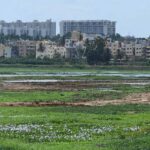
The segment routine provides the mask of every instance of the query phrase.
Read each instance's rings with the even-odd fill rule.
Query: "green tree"
[[[111,50],[107,48],[105,49],[104,50],[104,62],[107,63],[109,62],[112,57],[111,52]]]
[[[42,41],[39,45],[38,51],[40,52],[44,52],[45,48],[43,44],[42,45]]]
[[[123,59],[125,56],[125,52],[121,51],[123,50],[118,49],[117,52],[116,59],[119,60]]]
[[[93,65],[97,65],[103,63],[108,63],[111,58],[111,53],[109,49],[105,48],[105,43],[104,39],[103,39],[99,37],[97,38],[93,41],[88,41],[84,42],[87,44],[85,44],[86,46],[86,55],[88,64]]]

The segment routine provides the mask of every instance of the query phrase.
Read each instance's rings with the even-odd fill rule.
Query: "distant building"
[[[125,51],[126,56],[129,58],[134,58],[132,57],[140,58],[144,57],[144,50],[143,52],[144,46],[143,48],[142,44],[132,43],[128,44],[126,44],[124,45]]]
[[[127,57],[133,57],[134,56],[134,52],[133,45],[132,43],[128,43],[130,44],[125,44],[124,47],[125,53]]]
[[[146,59],[149,60],[150,60],[150,46],[146,47],[144,49],[144,54]]]
[[[71,34],[71,39],[80,41],[81,39],[82,41],[81,37],[82,39],[82,34],[81,33],[77,31],[73,31]]]
[[[35,58],[36,54],[36,41],[24,40],[17,40],[19,41],[15,41],[17,42],[15,43],[19,53],[19,57],[30,57]]]
[[[11,47],[6,46],[4,50],[4,57],[7,58],[11,58],[11,49],[12,51]]]
[[[0,57],[4,57],[4,53],[5,45],[1,44],[0,45]]]
[[[75,49],[77,46],[78,40],[68,39],[66,39],[65,42],[65,48],[70,49]]]
[[[106,47],[110,49],[111,51],[111,55],[112,53],[113,58],[117,58],[115,57],[121,54],[123,55],[123,60],[125,57],[130,60],[139,59],[143,59],[145,54],[144,53],[144,48],[146,45],[146,43],[135,41],[134,42],[130,41],[126,42],[127,41],[112,41],[111,38],[108,38],[106,41]]]
[[[85,50],[84,42],[82,41],[80,41],[76,39],[66,39],[65,42],[66,54],[66,58],[74,58],[78,57],[79,53],[78,55],[78,50]]]
[[[36,46],[36,58],[42,58],[40,59],[49,58],[51,59],[55,57],[53,56],[59,55],[60,55],[60,56],[65,58],[66,56],[66,49],[65,47],[57,46],[56,43],[49,41],[39,41]]]
[[[114,35],[116,32],[116,22],[112,21],[104,20],[83,20],[77,21],[71,20],[67,20],[65,21],[61,21],[60,24],[60,35],[62,36],[68,33],[69,32],[77,31],[82,33],[91,34],[96,34],[104,36]]]
[[[83,33],[83,41],[90,40],[88,41],[93,41],[98,37],[103,37],[99,34],[89,34]]]
[[[36,43],[37,43],[36,41],[28,40],[17,40],[15,41],[16,40],[12,41],[10,43],[10,41],[6,44],[7,46],[5,47],[11,47],[11,56],[14,57],[26,57],[35,58],[36,56]]]
[[[4,21],[0,21],[0,34],[8,35],[23,36],[29,36],[35,38],[40,37],[38,38],[43,37],[54,37],[56,34],[56,22],[52,22],[51,20],[48,20],[44,22],[40,22],[36,20],[32,22],[22,22],[21,20],[17,20],[19,21],[13,22],[8,23]]]
[[[120,41],[116,41],[112,43],[111,44],[108,48],[112,51],[111,52],[112,56],[115,57],[118,55],[118,51],[122,52],[123,50],[123,43],[119,42]]]

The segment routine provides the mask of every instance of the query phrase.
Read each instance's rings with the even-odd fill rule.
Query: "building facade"
[[[36,45],[36,58],[40,58],[41,59],[47,58],[51,59],[55,57],[56,55],[60,55],[61,57],[66,58],[66,49],[65,47],[57,46],[56,43],[49,41],[39,41]]]
[[[39,38],[42,37],[54,37],[56,34],[56,22],[52,22],[51,20],[48,20],[44,22],[40,22],[36,20],[32,22],[22,22],[21,20],[17,20],[19,21],[13,22],[8,23],[4,21],[0,21],[0,34],[8,35],[23,36],[29,36],[34,38],[39,37]]]
[[[6,46],[4,52],[4,57],[7,58],[11,58],[11,47]]]
[[[77,31],[82,33],[91,34],[96,34],[104,36],[113,35],[116,33],[116,22],[112,21],[104,20],[85,20],[81,21],[67,20],[65,21],[61,21],[60,24],[60,35],[62,36],[68,33],[69,32]]]
[[[24,40],[19,40],[17,41],[16,42],[16,47],[18,48],[19,56],[20,57],[30,57],[35,58],[36,54],[36,41]]]
[[[125,44],[124,47],[126,56],[129,58],[136,57],[136,58],[140,58],[144,57],[144,50],[143,52],[144,46],[143,48],[142,44],[132,43],[128,43],[130,44]]]
[[[145,44],[141,43],[140,43],[136,41],[133,42],[133,41],[128,42],[124,41],[120,42],[122,41],[112,41],[111,38],[108,38],[106,41],[106,47],[110,49],[111,51],[112,57],[115,58],[116,58],[116,56],[120,55],[120,52],[124,57],[122,58],[131,59],[129,60],[139,59],[143,59],[146,55],[144,49],[146,46]]]
[[[144,54],[146,59],[149,60],[150,60],[150,46],[146,46],[148,47],[144,47]]]
[[[3,57],[4,57],[4,52],[5,46],[2,44],[0,44],[0,58]]]

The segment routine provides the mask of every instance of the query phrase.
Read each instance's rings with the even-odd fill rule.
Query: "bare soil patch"
[[[59,90],[80,90],[86,88],[97,88],[102,86],[105,87],[110,87],[110,83],[109,82],[107,83],[93,81],[89,82],[88,80],[88,82],[84,81],[85,82],[65,82],[49,83],[4,83],[0,88],[1,89],[14,91],[18,91],[19,89],[19,91],[23,90],[23,91],[27,90],[25,91],[34,90],[52,90],[50,91]]]

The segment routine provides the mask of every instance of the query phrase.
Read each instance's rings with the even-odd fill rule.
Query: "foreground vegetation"
[[[113,106],[109,105],[100,107],[44,107],[0,107],[0,150],[50,150],[48,149],[57,150],[132,150],[149,150],[150,146],[150,122],[149,118],[150,114],[150,105],[125,105]],[[144,69],[140,71],[127,69],[127,70],[122,69],[122,70],[111,68],[110,69],[101,67],[92,68],[87,67],[83,68],[77,67],[66,67],[32,66],[22,66],[13,66],[9,67],[3,66],[0,67],[0,75],[8,74],[6,75],[21,73],[19,74],[41,73],[51,73],[54,75],[50,77],[44,77],[43,74],[39,76],[32,76],[0,77],[0,102],[38,102],[47,101],[52,102],[57,101],[66,102],[89,101],[98,99],[103,100],[107,100],[120,99],[131,94],[140,93],[145,93],[150,92],[150,85],[133,85],[124,84],[121,82],[148,83],[149,81],[149,77],[125,77],[117,76],[117,73],[130,74],[134,75],[142,73],[146,74],[150,73],[149,69]],[[3,85],[6,80],[14,80],[25,79],[58,79],[71,80],[69,79],[78,80],[101,80],[101,84],[97,88],[94,84],[98,81],[93,82],[95,87],[87,87],[80,89],[78,87],[78,83],[73,89],[63,90],[65,89],[58,90],[54,89],[36,90],[31,90],[5,89]],[[80,76],[69,76],[65,77],[55,76],[55,74],[60,72],[87,72],[107,74],[116,73],[116,76],[98,76],[94,75]]]
[[[150,144],[149,142],[150,138],[150,123],[149,119],[150,111],[150,105],[124,105],[122,106],[115,106],[93,107],[61,107],[29,108],[1,108],[0,111],[1,118],[0,127],[0,145],[1,149],[6,150],[26,150],[24,149],[41,150],[52,149],[63,150],[61,149],[68,150],[72,149],[85,150],[83,149],[92,150],[90,149],[97,150],[101,149],[104,150],[126,150],[124,149],[133,150],[149,150]]]

